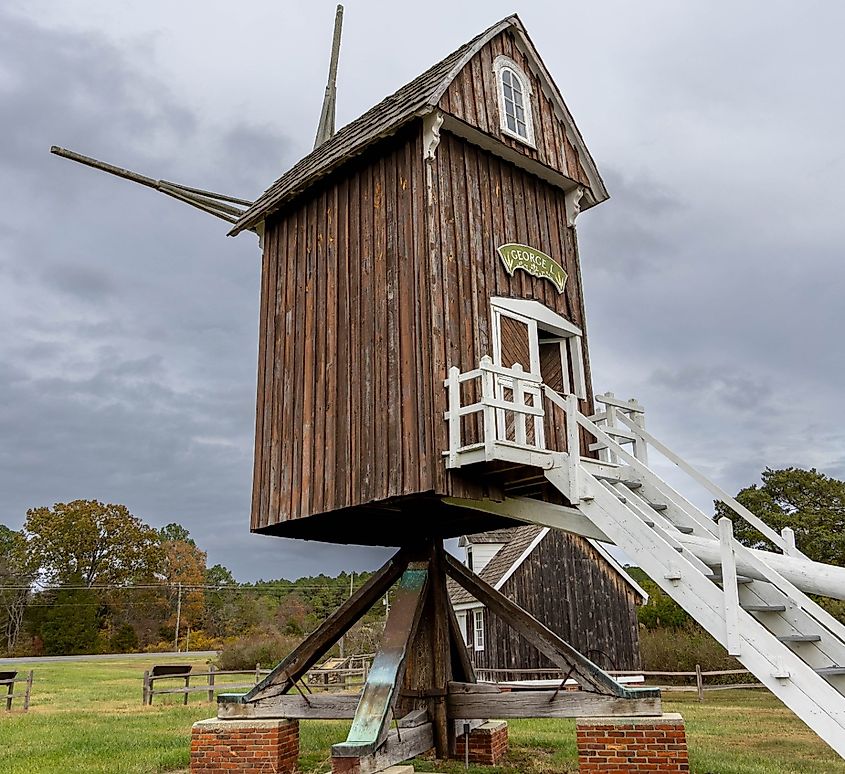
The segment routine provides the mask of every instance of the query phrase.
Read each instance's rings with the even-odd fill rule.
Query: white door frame
[[[494,345],[494,363],[501,366],[500,316],[507,316],[525,323],[529,328],[529,347],[531,362],[528,370],[540,376],[538,323],[544,330],[561,338],[561,353],[564,388],[580,399],[587,399],[586,378],[583,356],[582,338],[583,334],[581,329],[544,305],[534,300],[497,297],[491,297],[492,323],[491,323]],[[571,362],[574,383],[570,384],[568,368]]]

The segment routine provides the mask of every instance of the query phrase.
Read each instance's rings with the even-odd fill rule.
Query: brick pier
[[[576,725],[577,746],[580,774],[679,774],[689,772],[689,765],[684,721],[680,714],[671,713],[658,717],[599,717],[578,719]]]
[[[296,774],[299,753],[299,725],[297,720],[219,720],[215,718],[196,722],[192,728],[190,767],[191,774],[207,774],[229,772],[236,774]]]
[[[508,726],[506,721],[490,721],[472,730],[469,735],[469,758],[470,762],[482,765],[496,765],[508,750]],[[466,736],[462,734],[456,738],[456,757],[463,761],[465,754]]]

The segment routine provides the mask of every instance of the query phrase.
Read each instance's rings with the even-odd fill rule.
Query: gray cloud
[[[16,0],[0,9],[0,434],[0,519],[18,526],[27,507],[83,496],[122,502],[150,523],[184,522],[211,556],[245,579],[374,566],[384,553],[257,537],[248,533],[254,403],[259,260],[254,238],[226,239],[226,225],[164,197],[48,155],[56,143],[152,175],[252,198],[310,147],[324,84],[325,51],[335,3],[315,3],[292,14],[288,7],[266,2],[235,18],[223,2],[149,0],[144,6]],[[845,433],[836,422],[845,374],[841,293],[845,281],[842,154],[845,112],[840,94],[842,9],[830,2],[737,4],[647,2],[558,5],[536,1],[519,10],[601,167],[614,198],[578,218],[595,386],[644,401],[651,429],[731,489],[748,484],[765,465],[809,464],[845,476]],[[340,72],[339,117],[348,121],[512,7],[503,0],[457,5],[439,1],[420,9],[380,1],[348,9]],[[415,35],[381,35],[386,25]]]
[[[15,334],[0,341],[0,486],[3,522],[19,525],[28,507],[81,497],[123,502],[149,523],[184,522],[215,562],[224,562],[243,578],[291,576],[347,565],[362,570],[384,553],[256,538],[248,533],[255,381],[255,342],[259,262],[254,241],[225,239],[226,226],[172,202],[48,155],[50,144],[60,144],[146,172],[251,195],[268,181],[262,163],[275,149],[274,174],[287,163],[285,142],[273,131],[243,123],[212,129],[174,98],[165,84],[133,65],[119,48],[101,36],[54,31],[0,11],[0,69],[7,74],[2,80],[0,174],[7,184],[0,224],[0,279],[3,289],[2,326]],[[208,148],[213,165],[183,159],[184,147]]]

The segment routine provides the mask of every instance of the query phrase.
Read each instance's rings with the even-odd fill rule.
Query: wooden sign
[[[521,269],[534,276],[550,280],[561,294],[564,290],[567,274],[561,265],[549,256],[541,251],[529,246],[515,243],[508,243],[496,248],[508,273],[511,277],[516,269]]]

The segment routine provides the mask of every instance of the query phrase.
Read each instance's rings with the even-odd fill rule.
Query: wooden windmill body
[[[659,714],[659,692],[624,688],[550,630],[444,552],[442,539],[520,523],[494,506],[518,496],[565,507],[569,501],[544,479],[542,468],[532,459],[495,460],[483,454],[490,425],[504,445],[562,448],[568,440],[565,423],[543,422],[541,385],[550,385],[590,415],[593,409],[580,270],[574,224],[579,212],[608,198],[602,180],[557,89],[518,18],[513,15],[488,29],[335,134],[331,80],[315,149],[252,202],[142,176],[58,148],[56,152],[164,192],[233,223],[231,235],[254,230],[263,245],[255,456],[251,527],[257,533],[320,541],[399,547],[396,555],[249,694],[220,696],[219,718],[354,718],[348,741],[332,749],[334,758],[355,760],[361,771],[373,771],[431,748],[444,758],[455,751],[455,723],[487,716],[572,716],[586,714]],[[517,703],[494,688],[478,686],[446,589],[447,575],[522,635],[582,690],[523,696]],[[299,685],[303,676],[393,584],[397,586],[382,645],[360,698],[308,696]],[[464,456],[481,451],[477,464],[457,464],[456,438]],[[471,409],[455,413],[455,400]],[[511,92],[501,90],[505,71]],[[584,441],[583,455],[596,457]]]
[[[494,25],[335,134],[333,81],[339,49],[339,11],[327,92],[314,149],[254,202],[141,175],[54,147],[54,152],[149,187],[230,222],[233,234],[253,230],[262,242],[262,273],[255,459],[251,528],[258,533],[338,543],[397,546],[397,554],[248,694],[220,696],[219,718],[354,718],[348,740],[332,749],[337,770],[372,772],[433,747],[441,757],[455,751],[455,723],[490,717],[660,714],[659,692],[626,688],[492,586],[443,551],[443,538],[529,523],[572,534],[575,562],[595,562],[588,540],[614,543],[767,687],[841,755],[845,756],[845,627],[809,595],[845,599],[845,569],[811,561],[800,551],[789,527],[778,533],[645,429],[643,406],[605,393],[593,401],[575,223],[578,213],[608,198],[603,182],[558,90],[517,16]],[[478,683],[445,588],[447,576],[556,665],[581,690],[508,694]],[[300,678],[392,586],[396,585],[380,651],[360,696],[320,697],[306,694]],[[763,536],[772,550],[751,549],[735,540],[731,518],[715,521],[648,466],[648,453],[659,453]],[[570,572],[557,589],[583,583],[587,573]],[[605,614],[607,598],[591,606]]]
[[[443,451],[449,448],[448,394],[442,383],[451,366],[468,372],[485,356],[508,369],[516,364],[579,396],[586,414],[592,412],[584,309],[574,224],[578,210],[603,201],[607,195],[594,164],[560,96],[519,21],[514,16],[490,28],[337,133],[275,182],[239,221],[231,233],[253,228],[264,236],[252,529],[261,533],[345,543],[399,545],[416,536],[449,537],[498,526],[496,520],[450,504],[452,499],[500,498],[514,492],[560,501],[540,477],[523,468],[507,471],[450,469]],[[496,76],[502,66],[518,69],[531,107],[532,127],[527,140],[506,131]],[[508,265],[497,250],[509,243],[530,247],[566,272],[563,285]],[[475,415],[463,420],[467,437],[481,439]],[[563,428],[548,423],[544,428],[552,448]]]

